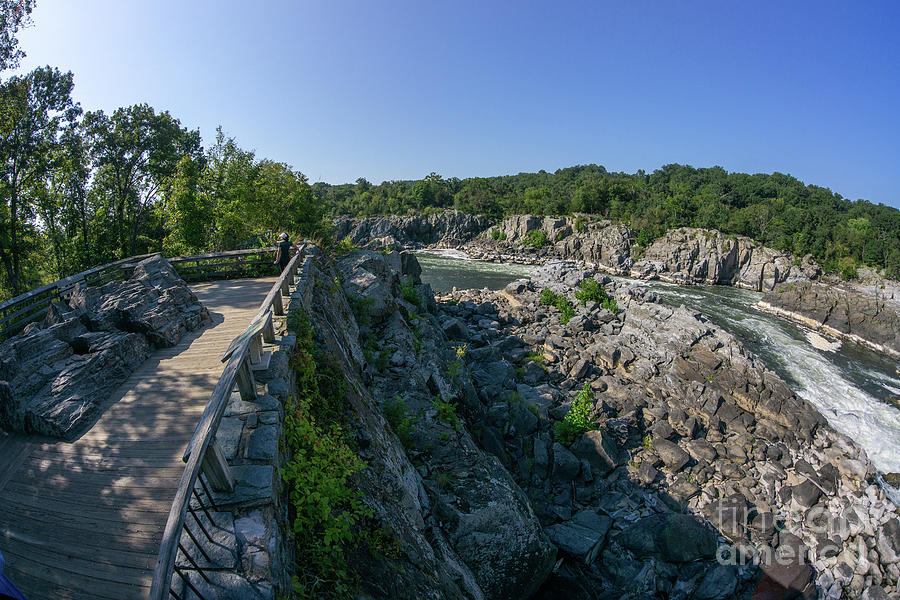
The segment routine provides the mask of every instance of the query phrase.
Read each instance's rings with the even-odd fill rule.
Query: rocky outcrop
[[[354,245],[362,247],[395,249],[428,246],[456,247],[470,240],[485,230],[490,224],[487,218],[453,211],[446,211],[439,213],[404,217],[392,216],[371,217],[357,220],[346,217],[338,217],[335,221],[335,239],[340,240],[348,236]]]
[[[872,479],[874,471],[864,452],[849,439],[831,429],[814,408],[792,393],[787,384],[744,349],[739,341],[694,311],[666,307],[649,291],[559,262],[538,270],[531,281],[516,281],[501,292],[466,290],[439,304],[441,320],[460,320],[470,332],[464,357],[485,410],[478,424],[480,446],[497,455],[529,497],[536,515],[559,547],[563,561],[541,589],[537,598],[647,597],[714,598],[787,597],[861,598],[897,592],[900,576],[891,541],[899,511]],[[594,428],[567,447],[554,431],[585,383],[592,392]],[[616,313],[590,302],[580,306],[572,289],[589,274],[601,281],[619,305]],[[563,324],[558,308],[541,306],[538,293],[544,286],[556,290],[574,304],[574,316]],[[610,519],[608,527],[594,515]]]
[[[5,382],[6,393],[0,393],[0,428],[70,440],[78,436],[98,418],[102,401],[148,357],[152,348],[175,345],[185,332],[199,327],[209,319],[207,312],[165,259],[153,257],[139,263],[128,281],[114,281],[98,287],[77,286],[69,301],[52,305],[43,322],[30,324],[23,332],[0,345],[0,383]]]
[[[819,276],[819,270],[809,256],[797,263],[793,255],[763,246],[746,237],[727,235],[717,231],[691,228],[681,228],[670,231],[649,245],[632,267],[632,275],[643,278],[659,278],[676,283],[725,284],[760,291],[772,290],[776,283],[807,280]]]
[[[479,448],[469,429],[469,415],[482,409],[475,387],[454,346],[445,336],[430,287],[420,282],[418,263],[412,254],[354,251],[336,261],[336,273],[320,263],[309,314],[326,356],[333,357],[350,383],[346,397],[360,453],[368,465],[356,481],[379,529],[392,540],[393,552],[360,553],[352,561],[360,576],[361,591],[364,597],[391,598],[513,599],[530,597],[550,572],[557,550],[544,532],[523,492],[495,456]]]
[[[465,250],[476,257],[489,260],[511,260],[515,262],[538,262],[551,258],[561,258],[579,261],[615,274],[626,274],[632,265],[631,248],[634,242],[634,234],[628,227],[605,220],[600,220],[587,217],[544,217],[523,215],[511,217],[492,227],[466,245]],[[535,240],[545,239],[544,246],[536,247]],[[535,236],[537,231],[543,233],[543,238]]]
[[[800,322],[830,335],[857,343],[900,360],[900,302],[875,295],[867,295],[847,286],[806,281],[778,286],[762,298],[758,305],[762,309]]]

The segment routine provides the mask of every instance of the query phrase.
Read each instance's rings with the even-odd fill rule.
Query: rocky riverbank
[[[358,484],[392,551],[358,556],[362,597],[421,598],[673,598],[749,598],[755,591],[768,597],[883,598],[898,592],[900,531],[897,509],[871,481],[873,471],[862,449],[833,430],[777,376],[745,351],[739,341],[692,311],[659,305],[651,292],[602,279],[603,275],[562,264],[547,265],[530,281],[520,281],[499,292],[465,291],[435,303],[429,286],[421,284],[418,264],[413,255],[356,251],[336,260],[334,272],[322,262],[314,292],[312,320],[325,353],[336,361],[350,382],[347,399],[360,454],[368,463]],[[617,303],[578,302],[573,293],[588,275],[603,283]],[[578,403],[587,403],[590,426],[569,436],[559,426]],[[572,304],[572,315],[539,303],[542,288],[549,288]]]
[[[685,284],[729,285],[768,293],[789,288],[800,293],[809,292],[809,297],[798,298],[794,295],[768,298],[766,304],[773,312],[814,326],[821,331],[893,356],[900,345],[900,334],[894,324],[900,321],[900,283],[882,279],[871,269],[861,269],[859,282],[846,282],[825,274],[810,256],[798,257],[763,246],[746,237],[726,235],[716,231],[692,228],[674,229],[645,247],[637,246],[634,232],[624,225],[586,216],[562,217],[514,216],[492,226],[483,218],[460,213],[448,212],[422,217],[374,217],[360,220],[340,219],[336,222],[339,237],[349,236],[355,245],[384,249],[406,249],[426,247],[448,247],[462,249],[472,257],[490,261],[542,264],[551,259],[572,260],[606,273]],[[819,318],[839,304],[866,309],[842,320],[852,325],[852,331],[836,316],[829,318],[838,324],[826,323]],[[827,294],[815,291],[837,286]]]
[[[166,260],[157,256],[141,261],[127,281],[113,281],[97,287],[77,286],[68,301],[54,303],[42,322],[29,324],[21,333],[0,344],[0,429],[40,434],[71,441],[92,425],[99,416],[102,404],[113,390],[133,372],[149,355],[153,347],[175,346],[186,332],[197,328],[209,321],[209,314]]]
[[[760,308],[802,323],[832,336],[859,344],[900,360],[900,313],[895,308],[897,303],[883,296],[862,294],[838,285],[807,281],[800,281],[795,283],[779,285],[763,297],[759,304]]]
[[[501,457],[534,503],[536,513],[566,559],[547,585],[551,589],[581,590],[589,580],[598,589],[619,588],[620,592],[686,598],[748,597],[752,590],[792,588],[798,592],[811,581],[805,597],[882,597],[886,590],[897,594],[898,565],[894,555],[900,531],[897,509],[871,481],[872,469],[863,452],[852,441],[830,429],[814,409],[792,393],[786,383],[746,352],[735,338],[686,308],[673,309],[656,302],[652,292],[603,279],[603,275],[556,263],[539,270],[530,282],[516,282],[501,292],[461,292],[453,295],[446,322],[462,321],[470,339],[485,345],[469,351],[473,376],[496,386],[483,395],[494,400],[481,439]],[[567,447],[556,440],[553,425],[563,418],[584,382],[590,384],[597,427]],[[581,306],[572,291],[590,274],[603,282],[618,304],[616,314],[591,302]],[[600,546],[576,545],[586,509],[611,519]],[[576,309],[567,323],[556,307],[541,306],[538,293],[546,287],[567,298]],[[726,561],[709,560],[700,523],[713,526],[719,552],[729,553]],[[684,566],[681,552],[687,552],[693,562]],[[672,538],[661,532],[680,531]],[[530,410],[536,419],[522,418]]]

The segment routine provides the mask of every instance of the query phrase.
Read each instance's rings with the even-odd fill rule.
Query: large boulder
[[[589,463],[593,472],[600,476],[604,476],[621,464],[620,452],[611,435],[598,430],[593,430],[584,434],[575,441],[571,448],[572,453],[579,458],[584,459]]]
[[[713,230],[690,228],[678,228],[670,231],[647,247],[641,259],[636,261],[632,269],[633,274],[642,277],[657,277],[681,283],[727,284],[762,291],[771,290],[776,284],[791,281],[804,281],[818,275],[818,268],[808,260],[798,265],[791,254],[762,246],[747,237],[729,235]]]
[[[199,302],[193,293],[165,259],[156,255],[142,261],[135,267],[132,277],[124,282],[114,281],[96,288],[79,284],[73,291],[68,305],[82,312],[91,329],[109,330],[113,328],[125,331],[141,333],[156,347],[171,347],[178,343],[186,332],[197,328],[209,320],[208,312]]]
[[[564,552],[588,564],[593,562],[601,549],[611,525],[612,521],[609,517],[597,514],[594,510],[587,509],[578,513],[568,521],[547,527],[546,532],[552,541]]]
[[[650,516],[640,519],[623,531],[619,537],[620,543],[639,556],[654,556],[668,562],[689,562],[699,559],[708,559],[714,557],[716,550],[716,537],[714,532],[689,515],[677,513],[665,513]]]
[[[0,428],[73,440],[95,422],[100,413],[102,403],[116,387],[148,357],[152,346],[165,347],[177,344],[184,334],[209,320],[208,313],[166,260],[156,256],[140,262],[127,281],[113,281],[97,287],[76,286],[67,304],[59,302],[52,304],[42,323],[31,323],[23,332],[0,344],[0,378],[5,382],[0,388]]]

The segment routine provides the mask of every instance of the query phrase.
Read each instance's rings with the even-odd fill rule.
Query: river
[[[814,405],[834,428],[852,438],[865,449],[876,468],[884,472],[900,472],[900,409],[884,400],[889,396],[900,396],[900,378],[895,361],[850,343],[827,349],[813,346],[815,335],[807,328],[757,310],[754,305],[762,297],[760,293],[723,286],[684,286],[659,282],[620,278],[632,284],[649,288],[656,292],[662,302],[676,306],[683,304],[704,314],[714,323],[741,339],[747,348],[790,384],[794,392]],[[500,289],[512,280],[528,276],[535,267],[513,264],[493,263],[469,259],[461,251],[417,252],[422,269],[422,279],[439,292],[446,292],[455,287],[459,289],[483,288]]]

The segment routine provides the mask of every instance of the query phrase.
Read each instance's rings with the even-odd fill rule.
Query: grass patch
[[[433,399],[432,404],[437,411],[439,419],[452,426],[456,431],[459,426],[459,418],[457,412],[457,406],[455,402],[451,401],[445,401],[442,397],[438,396]]]
[[[400,285],[400,289],[403,299],[419,308],[422,308],[422,297],[418,288],[408,276]]]
[[[353,243],[348,235],[341,240],[335,244],[334,249],[335,253],[340,256],[347,254],[350,252],[358,249],[358,247]]]

